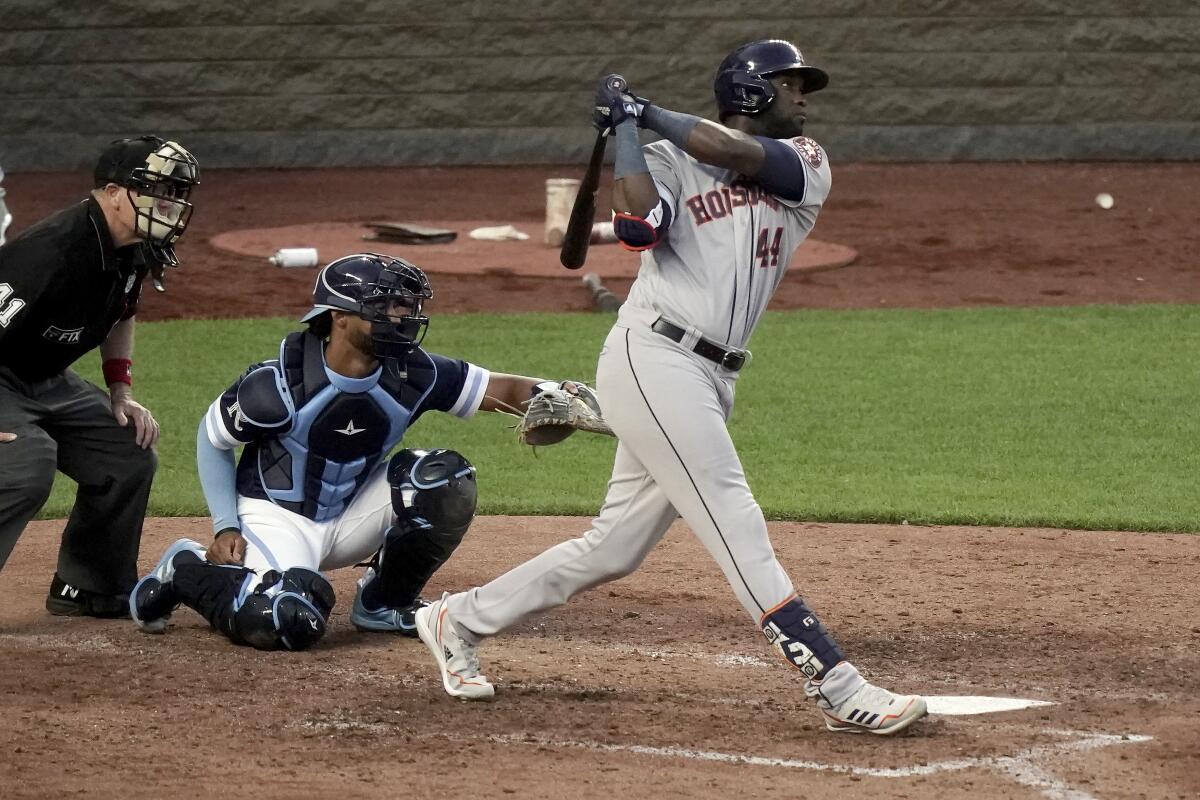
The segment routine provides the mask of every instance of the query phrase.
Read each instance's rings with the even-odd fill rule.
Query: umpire
[[[27,523],[47,501],[57,469],[79,483],[76,500],[62,538],[57,567],[45,605],[53,615],[128,616],[127,595],[136,580],[136,564],[144,516],[157,461],[154,448],[160,428],[149,411],[131,398],[131,373],[134,321],[143,282],[148,273],[158,288],[164,266],[177,264],[172,246],[191,220],[190,192],[199,181],[196,158],[178,144],[149,136],[115,141],[103,151],[94,170],[94,188],[88,198],[39,222],[0,247],[0,569],[6,561]],[[78,358],[99,345],[107,394],[68,368]]]

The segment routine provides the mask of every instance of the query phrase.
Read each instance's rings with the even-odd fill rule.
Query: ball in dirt
[[[1108,193],[1100,193],[1095,198],[1096,205],[1105,210],[1110,209],[1114,206],[1114,199],[1112,195]]]

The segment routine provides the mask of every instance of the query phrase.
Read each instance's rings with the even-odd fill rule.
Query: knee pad
[[[762,617],[761,623],[764,635],[781,653],[790,664],[799,670],[810,680],[821,680],[826,672],[845,659],[841,650],[816,616],[798,596]]]
[[[292,568],[281,573],[273,570],[266,573],[258,585],[235,600],[230,635],[234,641],[265,650],[285,649],[295,651],[304,650],[316,643],[325,633],[327,620],[335,602],[334,590],[327,580],[317,572],[303,568]]]
[[[423,519],[439,532],[461,531],[464,535],[474,515],[477,502],[476,472],[474,467],[460,454],[452,450],[439,449],[435,450],[401,450],[389,462],[387,477],[390,485],[393,509],[401,521]]]

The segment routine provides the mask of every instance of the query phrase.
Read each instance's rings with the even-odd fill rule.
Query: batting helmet
[[[430,320],[422,313],[424,301],[432,298],[433,294],[428,278],[420,268],[404,259],[373,253],[360,253],[342,257],[330,263],[319,272],[313,289],[313,307],[300,321],[309,322],[334,309],[354,314],[372,323],[372,333],[379,357],[400,357],[420,343]]]
[[[766,110],[774,101],[776,93],[769,80],[769,76],[787,71],[798,71],[804,76],[804,93],[812,93],[827,86],[829,79],[827,73],[816,67],[806,65],[800,51],[789,42],[774,39],[751,42],[736,49],[725,58],[718,67],[714,81],[714,90],[720,117],[732,114],[756,115]]]

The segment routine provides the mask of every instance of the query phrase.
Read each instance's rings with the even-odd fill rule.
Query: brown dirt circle
[[[422,225],[457,232],[456,241],[444,244],[408,245],[366,238],[374,235],[364,222],[328,222],[267,228],[240,229],[222,233],[210,239],[210,246],[227,254],[265,261],[281,249],[300,247],[316,249],[321,265],[349,253],[367,251],[403,257],[417,264],[430,274],[431,282],[438,283],[441,275],[547,278],[578,282],[583,274],[594,273],[604,280],[616,279],[628,283],[637,275],[641,256],[612,243],[590,245],[584,269],[568,270],[559,263],[559,248],[545,244],[542,231],[537,225],[499,226],[492,220],[453,221],[442,220],[422,221]],[[809,237],[798,249],[789,266],[789,272],[798,274],[842,268],[852,263],[858,254],[851,248]],[[511,227],[526,235],[528,239],[495,241],[470,238],[471,231],[487,227]]]
[[[347,621],[356,570],[332,575],[340,599],[329,637],[308,654],[264,654],[231,646],[185,609],[165,637],[143,636],[129,622],[52,618],[42,610],[62,522],[32,524],[0,578],[0,718],[0,784],[3,797],[216,795],[254,784],[287,797],[467,796],[549,798],[799,796],[972,798],[1178,798],[1200,796],[1200,600],[1193,589],[1200,564],[1200,536],[1131,533],[773,523],[772,539],[800,589],[865,673],[892,687],[933,695],[998,695],[1055,701],[1056,705],[990,715],[933,717],[896,740],[825,733],[792,672],[774,659],[703,550],[680,524],[638,572],[486,644],[481,654],[500,691],[494,703],[469,705],[445,698],[423,647],[416,641],[356,633]],[[835,187],[815,235],[856,248],[860,258],[847,269],[788,277],[773,308],[851,308],[1200,302],[1197,270],[1200,164],[961,164],[835,166]],[[307,307],[313,272],[220,253],[207,240],[225,231],[323,222],[489,220],[537,227],[543,220],[545,178],[578,175],[579,167],[204,172],[193,226],[179,247],[184,268],[171,276],[168,294],[146,296],[142,319],[297,314]],[[429,590],[477,585],[588,525],[582,518],[483,518]],[[434,312],[590,310],[591,293],[555,278],[438,274]],[[5,179],[15,232],[83,194],[87,176],[16,174]],[[144,570],[176,536],[208,537],[206,520],[150,520],[141,550]],[[1092,201],[1100,191],[1117,198],[1108,212]],[[623,297],[629,280],[613,278],[609,286]]]

